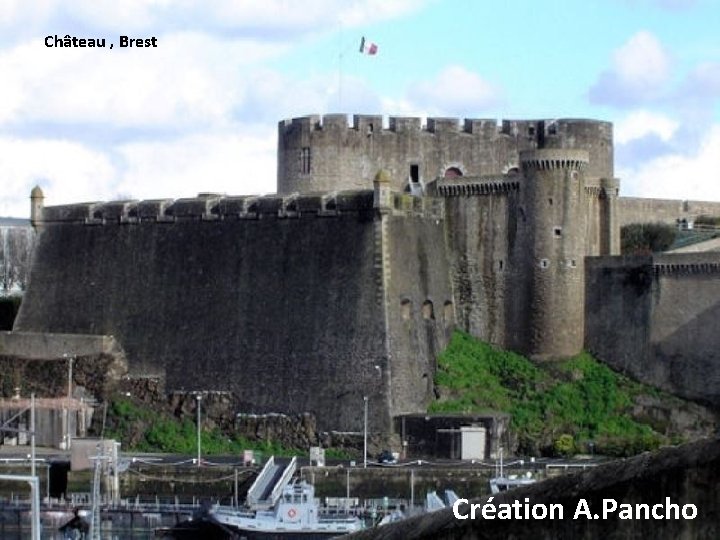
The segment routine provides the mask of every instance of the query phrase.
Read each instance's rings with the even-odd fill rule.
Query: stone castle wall
[[[586,120],[504,122],[429,118],[425,127],[418,118],[391,118],[386,128],[380,116],[355,116],[350,127],[344,114],[301,118],[279,123],[278,196],[229,197],[210,194],[192,199],[96,203],[42,208],[42,191],[33,190],[33,219],[39,232],[31,283],[14,328],[19,331],[115,336],[126,352],[131,374],[162,377],[168,392],[227,391],[235,395],[237,410],[246,413],[313,413],[321,430],[361,430],[364,402],[367,397],[371,430],[390,430],[392,416],[424,411],[432,396],[437,354],[445,347],[454,326],[485,340],[541,359],[575,354],[585,347],[637,377],[695,399],[715,403],[717,391],[700,386],[705,369],[719,373],[710,321],[718,286],[714,258],[634,260],[593,256],[619,253],[619,224],[634,221],[676,220],[681,215],[716,213],[720,203],[619,199],[619,181],[613,177],[611,124]],[[404,193],[413,174],[425,184],[425,197]],[[455,167],[464,176],[442,177],[447,169]]]
[[[371,425],[378,429],[389,424],[392,411],[416,411],[427,395],[411,395],[407,389],[392,393],[392,374],[411,371],[404,363],[419,364],[426,373],[429,353],[443,340],[423,331],[396,350],[409,352],[392,357],[388,352],[384,302],[389,279],[385,274],[393,262],[382,249],[382,222],[373,206],[372,191],[327,197],[205,198],[45,207],[31,281],[15,325],[15,331],[113,335],[127,353],[131,375],[164,376],[167,391],[225,390],[234,392],[241,412],[316,413],[321,429],[361,429],[363,396],[371,397]],[[450,297],[447,286],[435,293],[435,262],[427,269],[426,289],[407,291],[417,307],[429,296],[441,302]],[[415,234],[427,236],[423,206],[409,213],[418,224]],[[388,385],[378,388],[378,364]],[[404,213],[399,209],[386,219],[402,221]],[[433,225],[443,217],[427,210]],[[411,384],[400,377],[397,385]]]
[[[538,148],[567,149],[580,148],[589,152],[590,158],[587,175],[596,184],[603,178],[613,178],[612,124],[605,122],[572,119],[508,121],[469,119],[462,121],[456,118],[428,118],[425,126],[420,118],[390,117],[388,127],[383,127],[383,116],[355,115],[351,126],[345,114],[315,115],[280,122],[278,141],[278,192],[282,194],[297,192],[330,191],[340,189],[370,188],[376,171],[386,169],[392,178],[392,188],[398,191],[406,189],[413,174],[425,185],[444,175],[447,169],[456,168],[465,176],[500,175],[519,167],[519,152]]]
[[[703,402],[716,408],[720,406],[720,357],[717,328],[720,309],[720,253],[670,254],[641,257],[609,257],[587,258],[586,269],[585,344],[587,349],[612,367],[642,381],[686,398]]]
[[[720,216],[720,202],[679,200],[621,197],[618,201],[618,227],[632,223],[659,222],[673,224],[682,219],[693,220],[701,215]]]
[[[504,190],[492,191],[483,189],[486,183],[469,181],[468,186],[478,185],[473,195],[462,193],[467,190],[453,190],[456,194],[446,196],[446,231],[450,260],[450,272],[456,304],[457,323],[459,327],[480,338],[497,345],[510,348],[519,347],[518,334],[507,330],[518,326],[516,319],[521,307],[527,300],[521,276],[525,271],[517,261],[523,247],[518,231],[521,205],[518,181],[504,186]]]
[[[437,356],[447,345],[451,332],[455,325],[455,313],[444,239],[445,220],[425,219],[419,216],[404,217],[394,215],[388,219],[387,228],[388,278],[386,319],[388,326],[388,341],[391,370],[390,379],[383,381],[391,390],[393,415],[413,412],[425,412],[433,396],[433,388]],[[405,200],[415,201],[419,200],[406,195]]]

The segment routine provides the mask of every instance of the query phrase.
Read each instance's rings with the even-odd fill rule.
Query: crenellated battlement
[[[528,166],[585,168],[587,179],[596,185],[600,178],[613,177],[613,162],[612,125],[606,122],[582,119],[509,120],[448,117],[413,117],[370,115],[325,114],[309,116],[280,121],[278,133],[278,192],[283,194],[341,189],[369,188],[375,173],[381,169],[389,171],[393,190],[405,190],[410,183],[428,183],[439,177],[500,175],[518,166],[520,152],[544,150],[570,153],[561,158],[528,162]],[[575,150],[583,150],[584,154],[571,154]]]
[[[520,178],[516,175],[510,175],[508,176],[474,177],[462,177],[454,179],[441,179],[433,183],[434,192],[438,195],[444,197],[479,196],[502,194],[519,191],[520,189]]]
[[[597,126],[604,131],[610,129],[607,122],[585,119],[506,120],[451,117],[415,117],[372,115],[353,115],[333,113],[322,115],[310,115],[283,120],[279,122],[279,132],[286,133],[295,131],[352,130],[362,132],[366,134],[378,132],[401,133],[412,133],[422,131],[428,133],[457,133],[480,134],[486,137],[504,135],[512,137],[527,137],[531,138],[560,136],[570,126]]]
[[[228,196],[213,194],[203,194],[194,198],[95,202],[43,207],[42,224],[53,224],[76,223],[90,225],[147,223],[170,223],[188,221],[247,220],[268,219],[288,219],[308,217],[334,217],[347,214],[373,211],[373,190],[355,190],[338,192],[260,196]],[[429,197],[419,198],[400,193],[393,193],[393,214],[419,215],[442,219],[444,208],[439,200]]]
[[[541,170],[560,169],[570,169],[579,170],[584,168],[589,163],[589,156],[587,150],[571,149],[540,149],[520,152],[520,158],[521,164],[524,169],[537,169]]]
[[[666,254],[658,254],[653,256],[653,270],[656,276],[666,275],[671,276],[675,276],[701,274],[716,274],[720,273],[720,253],[715,253],[705,252],[703,253],[688,253]]]
[[[705,263],[697,263],[685,264],[681,263],[677,264],[672,264],[662,263],[653,265],[653,269],[656,275],[680,275],[703,274],[720,274],[720,262],[707,262]]]

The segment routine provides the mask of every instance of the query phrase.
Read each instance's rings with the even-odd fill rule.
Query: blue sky
[[[625,195],[671,198],[720,200],[720,8],[718,0],[507,0],[500,2],[469,0],[223,0],[203,2],[192,0],[0,0],[0,215],[27,216],[29,190],[37,183],[44,188],[47,204],[123,198],[186,197],[207,190],[235,194],[273,192],[275,183],[275,153],[277,120],[308,114],[334,112],[510,119],[581,117],[609,120],[615,123],[616,169]],[[108,48],[47,48],[46,35],[106,38]],[[158,48],[119,49],[119,36],[157,37]],[[377,56],[362,56],[357,49],[362,35],[380,46]]]

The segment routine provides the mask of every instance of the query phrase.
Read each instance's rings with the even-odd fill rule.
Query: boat
[[[325,517],[320,515],[318,506],[314,498],[314,486],[302,481],[285,487],[280,499],[274,507],[268,510],[257,510],[253,512],[245,512],[226,507],[215,507],[210,514],[217,522],[229,529],[240,533],[240,538],[255,539],[303,539],[328,538],[351,533],[362,529],[362,523],[357,517]]]
[[[353,516],[322,516],[314,496],[314,486],[304,481],[292,481],[297,462],[294,457],[288,465],[277,464],[272,456],[265,465],[248,492],[246,507],[240,508],[217,505],[211,507],[204,514],[180,523],[166,531],[166,535],[177,539],[208,538],[253,540],[262,539],[293,540],[297,539],[310,540],[340,536],[361,530],[364,522]]]
[[[528,471],[527,476],[510,475],[505,477],[503,470],[503,456],[502,448],[499,449],[499,473],[496,468],[496,476],[489,480],[491,494],[496,494],[523,486],[534,484],[537,480]]]
[[[492,478],[490,481],[490,488],[491,494],[496,494],[520,487],[536,483],[537,479],[530,477],[519,477],[516,475],[511,475],[507,477],[501,476]]]

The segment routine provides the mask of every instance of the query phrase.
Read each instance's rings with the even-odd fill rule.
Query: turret
[[[43,219],[44,198],[44,194],[42,190],[39,186],[35,186],[32,190],[30,196],[31,203],[30,216],[31,224],[37,232]]]
[[[524,199],[528,243],[525,250],[526,278],[530,280],[528,291],[530,296],[524,320],[527,324],[525,346],[527,354],[538,359],[569,356],[582,350],[584,334],[584,259],[586,242],[584,169],[588,162],[588,152],[584,150],[541,149],[520,153],[520,159],[526,180]]]
[[[601,178],[600,183],[601,192],[600,221],[600,255],[620,255],[620,228],[617,216],[617,201],[619,193],[620,180],[616,178]]]
[[[381,211],[387,211],[392,207],[391,190],[391,178],[389,173],[384,170],[379,170],[376,175],[373,182],[374,192],[373,203],[373,207]]]

